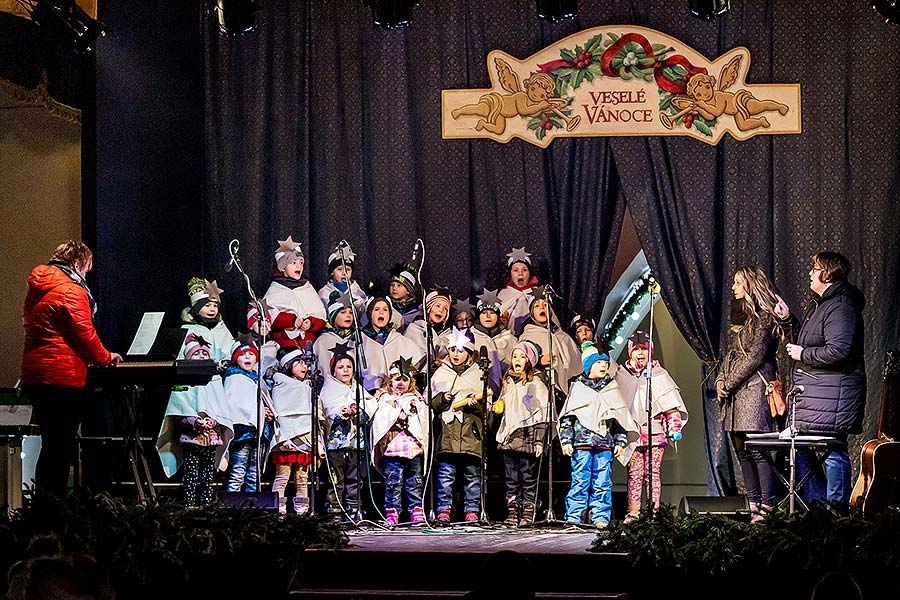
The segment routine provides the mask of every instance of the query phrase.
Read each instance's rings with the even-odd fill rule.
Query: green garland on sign
[[[640,277],[638,285],[632,285],[631,291],[623,304],[605,327],[605,336],[608,343],[613,343],[620,331],[644,298],[649,293],[651,273],[647,272]]]

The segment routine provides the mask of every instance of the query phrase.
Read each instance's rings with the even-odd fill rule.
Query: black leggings
[[[740,465],[749,502],[774,507],[776,499],[776,479],[774,469],[760,450],[748,450],[745,446],[746,432],[730,432],[731,440]]]
[[[41,439],[41,448],[35,470],[35,486],[62,498],[66,495],[70,469],[76,458],[76,436],[80,423],[84,389],[58,387],[40,384],[23,385],[23,391],[33,405],[35,421],[39,427]]]

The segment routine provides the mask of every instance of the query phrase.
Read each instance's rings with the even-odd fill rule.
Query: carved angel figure
[[[660,120],[666,128],[671,129],[676,119],[685,114],[697,114],[708,120],[713,120],[724,114],[733,116],[737,127],[741,131],[747,131],[761,127],[766,128],[771,125],[765,116],[754,116],[767,111],[777,111],[782,115],[788,114],[789,106],[772,100],[758,100],[748,90],[740,89],[735,92],[724,91],[737,80],[742,56],[738,55],[729,61],[722,70],[719,77],[719,85],[716,89],[716,78],[710,75],[699,73],[692,76],[687,83],[687,95],[674,98],[672,104],[681,110],[673,115],[660,112]]]
[[[463,105],[451,111],[452,118],[457,119],[465,114],[481,117],[474,126],[477,131],[485,130],[498,135],[505,133],[506,119],[515,116],[535,116],[542,113],[558,111],[569,103],[563,98],[555,97],[555,83],[552,77],[546,73],[533,73],[523,82],[524,92],[520,86],[518,78],[508,63],[498,56],[494,61],[501,87],[509,94],[491,92],[482,96],[476,104]]]

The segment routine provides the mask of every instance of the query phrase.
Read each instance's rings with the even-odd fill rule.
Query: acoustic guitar
[[[861,465],[859,476],[851,494],[850,505],[860,509],[867,515],[882,513],[890,509],[896,510],[900,509],[900,442],[898,438],[900,431],[900,386],[897,349],[887,352],[885,364],[881,403],[881,412],[876,439],[870,440],[863,446],[860,457]]]

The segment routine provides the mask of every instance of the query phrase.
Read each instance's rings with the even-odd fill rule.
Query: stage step
[[[499,577],[509,577],[510,572],[519,572],[533,581],[536,598],[585,600],[590,599],[625,599],[630,588],[628,556],[620,553],[596,553],[588,551],[597,531],[567,530],[513,530],[502,528],[452,527],[447,529],[355,532],[350,534],[350,547],[340,550],[307,550],[294,582],[294,596],[313,599],[338,598],[462,598],[481,581],[500,583]],[[506,555],[497,562],[499,550],[504,550]],[[594,579],[588,574],[604,574]],[[510,558],[510,552],[523,558]],[[576,578],[573,573],[584,574]]]
[[[382,600],[417,598],[427,598],[435,600],[452,600],[466,597],[467,591],[447,590],[443,591],[421,590],[353,590],[331,589],[307,589],[293,591],[290,595],[292,599],[303,600],[331,600],[338,598],[345,600],[364,600],[375,598]],[[621,593],[595,593],[535,592],[534,599],[540,600],[628,600],[627,594]]]

